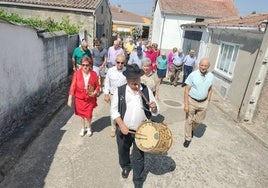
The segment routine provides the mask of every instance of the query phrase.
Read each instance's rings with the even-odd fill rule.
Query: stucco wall
[[[173,47],[182,48],[183,42],[183,30],[179,27],[183,24],[196,22],[195,21],[195,17],[186,16],[180,15],[161,14],[159,6],[159,4],[157,4],[153,19],[152,40],[153,43],[158,43],[159,47],[159,48],[170,51]]]
[[[237,110],[241,107],[242,111],[245,104],[241,104],[244,97],[247,102],[249,97],[245,92],[248,84],[248,91],[252,90],[253,84],[249,81],[252,68],[253,68],[256,57],[261,44],[263,35],[262,34],[231,30],[214,30],[212,37],[209,56],[211,61],[211,69],[215,70],[217,58],[220,48],[220,41],[229,42],[235,44],[239,44],[240,46],[235,67],[235,69],[232,79],[228,78],[222,75],[216,71],[214,71],[216,77],[215,81],[215,85],[216,89],[220,92],[223,97],[231,101],[231,102]],[[254,81],[256,76],[253,74],[251,77]]]
[[[51,94],[66,78],[68,73],[67,58],[67,36],[64,32],[48,33],[43,33],[39,37],[36,30],[28,26],[21,26],[15,25],[5,22],[0,22],[0,55],[1,59],[0,78],[0,102],[0,144],[9,135],[18,129],[22,124],[30,115],[33,106],[37,104],[39,100]]]
[[[108,46],[112,45],[112,39],[111,41],[112,31],[112,18],[109,6],[107,2],[108,1],[103,1],[103,3],[97,8],[95,13],[96,17],[96,23],[101,24],[103,24],[104,28],[104,29],[103,33],[97,33],[96,32],[95,36],[102,36],[102,34],[105,33],[108,41],[107,42]],[[102,13],[102,9],[103,7],[103,11]]]
[[[267,128],[268,124],[268,92],[268,71],[266,75],[266,76],[262,90],[258,103],[257,109],[256,111],[256,115],[255,119],[258,120],[258,123],[261,124],[265,125]]]

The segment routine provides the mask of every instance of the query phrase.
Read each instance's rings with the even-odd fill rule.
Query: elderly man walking
[[[185,141],[183,145],[187,148],[189,145],[193,136],[193,132],[197,127],[205,118],[208,104],[211,99],[212,91],[212,87],[214,80],[214,75],[210,72],[208,70],[210,63],[208,58],[204,58],[200,60],[199,69],[191,73],[188,77],[185,82],[186,85],[184,93],[184,111],[186,112],[185,131]]]
[[[107,73],[104,84],[104,91],[103,89],[104,95],[104,101],[110,104],[113,96],[115,92],[118,87],[127,83],[125,76],[124,77],[123,72],[125,69],[124,64],[125,66],[125,56],[123,55],[118,55],[116,58],[116,66],[113,67],[108,70]],[[117,134],[115,132],[116,130],[116,126],[114,120],[111,119],[111,132],[110,136],[113,137]]]

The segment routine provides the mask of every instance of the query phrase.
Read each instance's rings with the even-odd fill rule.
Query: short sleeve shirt
[[[92,50],[92,54],[94,61],[94,66],[98,67],[102,65],[103,63],[105,58],[107,58],[107,49],[105,49],[105,48],[100,51],[96,48],[93,48]]]
[[[204,77],[201,73],[200,70],[196,70],[189,75],[185,82],[186,84],[191,86],[189,93],[189,95],[190,97],[198,100],[202,100],[207,98],[209,89],[213,84],[214,82],[214,76],[211,72],[207,72]]]
[[[72,57],[73,58],[75,59],[75,63],[80,65],[81,63],[82,58],[85,56],[92,57],[90,50],[87,49],[86,51],[83,51],[81,47],[76,47],[74,51]]]

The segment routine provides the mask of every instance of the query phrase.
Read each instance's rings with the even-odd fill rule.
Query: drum
[[[159,154],[164,153],[169,150],[171,146],[173,141],[171,132],[168,128],[164,123],[157,123],[149,121],[143,123],[138,127],[136,131],[135,138],[136,144],[139,149],[145,152],[151,153],[155,153]]]

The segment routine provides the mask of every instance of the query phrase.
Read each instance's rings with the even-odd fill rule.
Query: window
[[[203,22],[205,20],[202,18],[196,18],[196,22]]]
[[[216,70],[230,78],[232,78],[234,70],[237,57],[238,53],[239,45],[231,44],[222,42],[220,47],[220,51],[218,55],[216,66]]]
[[[184,38],[194,40],[200,41],[202,37],[202,32],[196,31],[187,31],[189,30],[185,31],[185,33]]]

